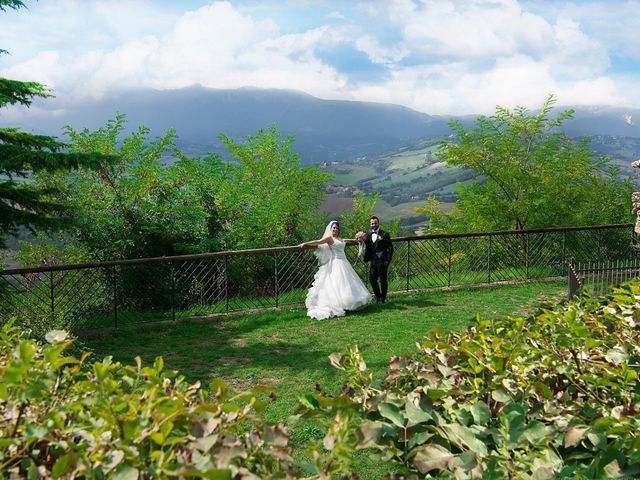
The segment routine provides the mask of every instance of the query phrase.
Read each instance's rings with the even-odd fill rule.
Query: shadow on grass
[[[99,355],[113,355],[116,360],[131,363],[138,354],[146,364],[158,356],[163,356],[167,368],[180,370],[193,380],[209,376],[233,376],[239,369],[284,372],[290,369],[314,371],[329,367],[327,356],[333,352],[317,342],[315,338],[305,339],[303,332],[292,341],[279,338],[277,325],[292,322],[302,324],[300,317],[303,309],[266,312],[249,316],[220,318],[215,320],[197,320],[130,327],[104,334],[87,333],[81,340]],[[251,333],[261,332],[262,339]]]
[[[361,309],[356,311],[348,311],[345,318],[350,319],[355,319],[358,317],[367,317],[371,315],[378,315],[386,310],[407,310],[417,308],[441,307],[447,304],[425,299],[423,294],[422,296],[401,293],[401,295],[397,294],[388,297],[385,304],[376,304],[374,301]]]

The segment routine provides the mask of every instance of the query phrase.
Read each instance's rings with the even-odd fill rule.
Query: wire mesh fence
[[[294,247],[275,248],[77,265],[56,266],[38,269],[17,269],[0,271],[0,320],[5,321],[12,316],[23,317],[50,327],[76,330],[112,327],[156,321],[200,318],[234,312],[302,304],[317,270],[316,260],[312,252]],[[633,224],[601,226],[393,238],[395,253],[389,271],[389,291],[393,292],[457,286],[529,281],[566,277],[570,257],[577,263],[602,260],[624,262],[635,256]],[[346,253],[357,273],[368,284],[368,267],[357,255],[357,248],[349,246]]]
[[[569,278],[569,296],[570,298],[582,291],[587,293],[592,296],[598,296],[602,295],[615,286],[619,285],[624,282],[635,278],[640,277],[640,261],[635,258],[630,259],[619,260],[612,260],[604,259],[579,263],[571,264],[571,270]]]

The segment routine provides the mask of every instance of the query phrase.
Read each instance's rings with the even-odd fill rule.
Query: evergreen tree
[[[90,153],[65,153],[65,144],[50,136],[36,135],[21,131],[16,128],[0,128],[0,246],[3,246],[3,237],[9,234],[15,234],[22,225],[31,229],[51,229],[63,225],[67,219],[63,214],[62,204],[56,199],[56,191],[48,188],[39,188],[30,181],[31,175],[38,172],[75,169],[80,166],[96,168],[110,161],[111,157]],[[36,96],[45,98],[52,96],[48,88],[36,82],[17,81],[0,77],[0,108],[12,105],[20,105],[28,107]],[[7,8],[18,9],[25,6],[20,0],[0,0],[0,11],[6,11]],[[0,50],[0,54],[7,53],[6,50]]]

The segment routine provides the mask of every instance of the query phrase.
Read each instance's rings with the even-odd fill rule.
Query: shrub
[[[138,357],[136,366],[126,366],[107,358],[91,363],[87,353],[77,358],[67,353],[73,342],[61,331],[49,332],[45,345],[20,336],[10,320],[2,329],[0,337],[0,472],[13,477],[116,478],[167,478],[171,477],[224,478],[297,478],[288,444],[289,434],[284,426],[265,423],[259,415],[265,404],[257,397],[264,389],[257,388],[245,393],[233,394],[222,382],[214,381],[207,392],[197,383],[189,386],[178,373],[164,371],[162,358],[158,357],[152,366],[143,366]]]
[[[332,364],[346,373],[346,384],[340,395],[310,394],[305,397],[302,416],[323,418],[330,426],[323,442],[328,460],[348,472],[355,450],[370,449],[384,460],[398,464],[398,471],[429,478],[616,478],[640,475],[640,384],[637,377],[640,364],[640,280],[616,288],[607,298],[582,298],[576,301],[544,306],[531,318],[507,318],[495,321],[478,317],[464,333],[436,332],[417,343],[417,352],[408,356],[391,358],[384,381],[374,381],[358,348],[350,347],[345,354],[332,354]]]

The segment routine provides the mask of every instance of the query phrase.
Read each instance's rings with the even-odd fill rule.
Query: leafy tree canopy
[[[265,130],[261,130],[255,135],[245,137],[240,143],[224,135],[219,136],[233,159],[228,175],[220,186],[220,206],[227,246],[233,248],[253,248],[296,244],[306,238],[313,238],[322,228],[323,219],[318,213],[324,194],[322,190],[331,177],[330,173],[313,166],[301,167],[298,154],[291,149],[294,138],[291,134],[283,139],[275,125]]]
[[[370,223],[370,218],[374,215],[376,206],[382,196],[377,192],[366,198],[363,192],[358,192],[353,199],[353,205],[351,209],[341,214],[341,224],[342,236],[347,237],[353,237],[358,231],[367,230]],[[400,231],[400,224],[398,219],[390,221],[390,219],[381,219],[381,228],[389,232],[391,236],[397,236]]]
[[[118,115],[97,131],[78,131],[66,126],[71,152],[80,154],[93,151],[116,157],[119,161],[99,169],[81,168],[73,173],[46,174],[38,176],[38,184],[44,188],[55,188],[65,193],[63,197],[67,210],[75,220],[70,231],[72,235],[71,243],[84,247],[92,258],[102,260],[170,255],[215,250],[221,243],[209,233],[215,226],[216,214],[215,179],[222,177],[223,163],[214,155],[199,159],[188,159],[175,145],[175,132],[170,130],[152,140],[147,127],[140,127],[129,135],[122,136],[126,124],[124,115]]]
[[[77,153],[93,151],[117,157],[120,161],[97,170],[82,168],[72,174],[66,172],[37,175],[40,188],[52,188],[65,192],[63,199],[76,220],[72,229],[72,245],[83,247],[90,257],[100,260],[147,257],[294,244],[314,235],[324,219],[317,214],[323,197],[322,190],[330,174],[315,167],[300,167],[298,156],[291,148],[293,137],[283,138],[275,126],[248,137],[239,142],[225,136],[220,137],[229,151],[230,161],[223,161],[218,155],[190,158],[184,155],[175,144],[175,132],[169,131],[151,141],[146,126],[124,136],[125,116],[119,115],[97,131],[66,129],[70,139],[70,152]]]
[[[629,220],[631,180],[621,181],[618,169],[606,158],[596,158],[586,139],[576,140],[568,137],[562,130],[563,123],[572,118],[574,112],[570,110],[563,111],[554,116],[552,110],[556,100],[550,95],[539,111],[534,114],[522,106],[512,110],[498,106],[494,115],[476,117],[473,127],[467,127],[458,120],[451,123],[456,139],[443,145],[438,154],[451,166],[472,168],[479,174],[480,180],[460,187],[454,214],[439,213],[439,204],[431,198],[419,211],[430,216],[434,227],[444,230],[496,230],[606,223]]]

